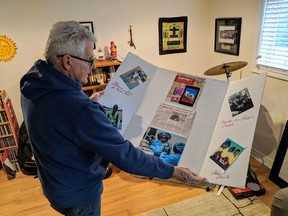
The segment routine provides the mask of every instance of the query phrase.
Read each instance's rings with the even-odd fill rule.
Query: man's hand
[[[199,176],[195,173],[190,170],[190,169],[182,167],[174,167],[174,172],[172,176],[174,178],[181,181],[182,182],[187,184],[198,185],[205,182],[206,178],[204,178]]]
[[[100,92],[96,92],[91,95],[90,98],[91,99],[94,101],[98,101],[100,97],[104,94],[104,91],[98,91]]]

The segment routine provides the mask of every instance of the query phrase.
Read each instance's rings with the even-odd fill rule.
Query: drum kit
[[[209,69],[204,72],[204,75],[211,76],[215,75],[226,74],[227,80],[228,81],[232,74],[232,72],[236,71],[246,66],[249,63],[242,61],[234,61],[236,62],[225,63],[221,65],[216,66]]]

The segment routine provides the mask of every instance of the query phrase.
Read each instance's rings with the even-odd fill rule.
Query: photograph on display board
[[[232,95],[228,98],[230,109],[233,117],[250,109],[254,107],[253,102],[250,96],[249,92],[247,88],[244,88],[244,89]]]
[[[245,148],[238,144],[232,140],[228,138],[216,149],[216,150],[211,156],[210,154],[210,159],[213,161],[221,168],[225,171],[226,170],[236,161]]]
[[[180,87],[175,87],[173,91],[173,96],[171,97],[171,101],[174,102],[179,102],[180,99],[185,89],[186,88]]]
[[[119,76],[121,77],[121,78],[129,89],[131,90],[136,87],[140,85],[140,84],[145,82],[147,79],[148,78],[146,73],[139,67],[141,66],[138,66],[128,71]]]
[[[119,130],[122,130],[122,125],[123,111],[119,106],[119,104],[113,104],[115,105],[107,106],[103,105],[103,107],[106,113],[106,115],[111,122],[113,126]]]
[[[166,163],[173,164],[171,165],[177,166],[178,163],[181,157],[183,150],[184,150],[187,139],[169,132],[152,127],[148,127],[139,145],[139,148],[145,152],[145,153],[153,155],[160,158],[160,159]]]
[[[191,106],[193,106],[195,102],[197,97],[200,90],[200,88],[192,86],[190,86],[186,85],[186,86],[183,93],[180,98],[179,103],[185,105],[193,107]]]
[[[203,88],[205,81],[205,79],[194,76],[192,76],[181,74],[177,74],[171,87],[168,93],[165,101],[184,105],[189,106],[193,106],[196,102],[196,98],[200,92],[202,86]]]
[[[190,133],[192,126],[196,113],[197,112],[192,110],[182,109],[177,107],[162,103],[158,108],[155,115],[154,116],[151,123],[151,126],[165,130],[166,130],[184,137],[188,137]]]

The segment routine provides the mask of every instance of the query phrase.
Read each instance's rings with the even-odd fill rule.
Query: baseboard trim
[[[252,148],[251,152],[251,156],[266,166],[270,169],[271,169],[273,165],[273,161],[263,154],[256,149]]]

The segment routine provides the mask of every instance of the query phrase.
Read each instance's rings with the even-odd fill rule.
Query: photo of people
[[[250,109],[254,107],[253,102],[250,96],[249,92],[247,88],[244,88],[244,89],[230,96],[228,99],[229,104],[232,115],[232,117],[233,117]]]
[[[111,107],[103,105],[103,107],[109,120],[110,120],[113,126],[119,130],[123,129],[122,128],[122,121],[123,113],[121,108],[120,110],[118,104],[115,104]]]
[[[160,158],[161,160],[165,162],[174,165],[175,167],[178,163],[184,150],[186,142],[186,139],[182,137],[176,135],[169,132],[158,129],[152,127],[148,127],[139,146],[140,149],[147,153],[155,156]]]
[[[235,37],[236,35],[235,26],[219,26],[219,43],[231,44],[235,44]]]
[[[224,170],[227,170],[228,167],[233,164],[244,150],[244,148],[235,142],[228,138],[221,144],[221,146],[220,147],[216,149],[216,151],[210,156],[210,160],[211,159]]]
[[[138,66],[133,69],[119,76],[121,77],[121,78],[130,90],[138,86],[142,83],[144,83],[147,79],[147,74]]]

